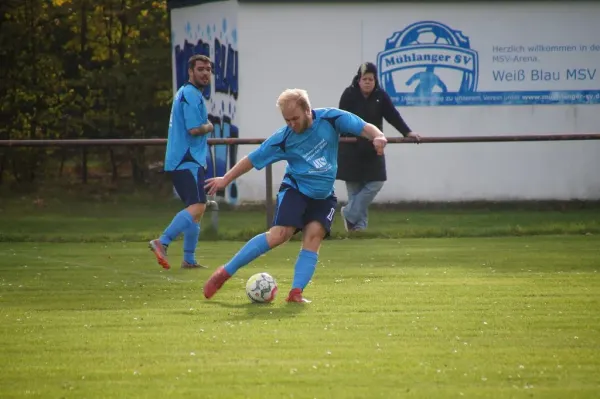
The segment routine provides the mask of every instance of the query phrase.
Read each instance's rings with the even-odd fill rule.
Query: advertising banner
[[[436,16],[447,15],[443,18],[411,20],[410,15],[427,13],[405,13],[392,20],[365,21],[363,29],[363,53],[369,59],[377,62],[380,83],[390,96],[396,106],[522,105],[553,104],[600,104],[600,28],[597,11],[600,7],[592,5],[589,12],[566,13],[549,8],[543,12],[528,14],[526,21],[512,13],[491,12],[489,7],[479,9],[475,4],[470,12],[458,14],[450,11],[446,13],[435,11]],[[579,8],[586,7],[586,3],[572,5]]]

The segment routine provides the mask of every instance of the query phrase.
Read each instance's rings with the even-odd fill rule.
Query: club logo
[[[379,80],[383,88],[397,105],[408,102],[429,104],[443,101],[445,93],[472,93],[476,91],[478,78],[478,53],[471,49],[469,39],[460,32],[438,22],[432,21],[422,21],[413,24],[400,31],[396,32],[387,39],[384,51],[380,52],[377,57],[377,63],[379,74]]]

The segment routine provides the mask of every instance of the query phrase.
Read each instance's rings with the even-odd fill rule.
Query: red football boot
[[[155,239],[149,242],[149,246],[150,250],[154,253],[159,264],[165,269],[170,269],[170,266],[168,262],[167,253],[167,248],[161,243],[159,239]]]
[[[287,302],[306,303],[310,303],[311,301],[307,299],[302,296],[302,289],[298,288],[293,288],[290,292],[286,300]]]
[[[215,271],[207,281],[204,286],[204,294],[205,298],[210,299],[222,286],[231,276],[227,272],[224,268],[224,266],[221,266]]]

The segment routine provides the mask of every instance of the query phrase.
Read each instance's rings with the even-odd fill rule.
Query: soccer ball
[[[278,290],[277,284],[274,278],[268,273],[263,272],[255,274],[249,278],[246,284],[246,292],[249,299],[254,302],[271,302],[275,297]]]
[[[459,46],[451,30],[447,27],[435,22],[431,22],[429,23],[422,23],[418,26],[407,29],[401,37],[397,46],[402,47],[409,45],[427,45],[431,44]]]
[[[439,44],[448,45],[452,44],[451,39],[443,36],[438,36],[438,32],[430,30],[426,30],[418,33],[414,41],[410,42],[411,45]]]

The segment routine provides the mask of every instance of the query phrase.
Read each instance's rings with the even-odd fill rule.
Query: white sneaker
[[[344,214],[344,211],[345,207],[341,207],[340,210],[341,215],[344,226],[346,232],[349,232],[355,229],[355,225],[347,220]]]

